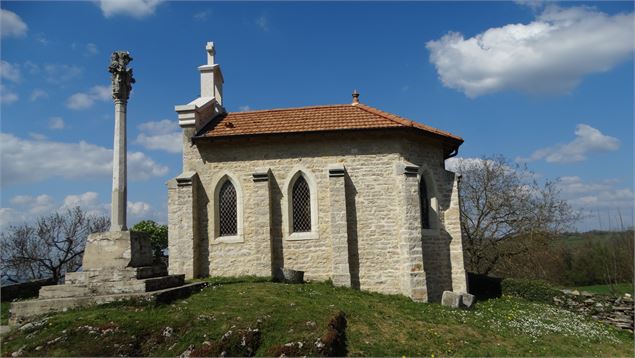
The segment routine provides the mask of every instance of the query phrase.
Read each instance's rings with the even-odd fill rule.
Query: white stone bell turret
[[[220,113],[226,112],[222,105],[222,89],[224,80],[219,64],[215,63],[215,46],[213,42],[207,42],[205,49],[207,54],[207,64],[198,67],[200,74],[200,96],[189,103],[185,105],[178,105],[174,107],[178,115],[179,125],[183,128],[190,128],[194,127],[197,130],[201,128],[210,120]]]
[[[215,47],[213,42],[207,42],[206,48],[207,54],[207,64],[198,67],[201,77],[201,88],[200,97],[214,97],[219,104],[222,105],[222,94],[223,76],[219,65],[215,63]]]

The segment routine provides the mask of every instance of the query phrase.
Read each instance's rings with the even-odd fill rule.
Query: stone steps
[[[152,265],[154,266],[128,267],[123,269],[119,268],[105,269],[95,269],[79,272],[66,273],[65,284],[84,284],[91,281],[110,282],[110,281],[117,282],[126,280],[143,279],[168,275],[168,271],[166,265]]]
[[[59,285],[45,286],[40,289],[39,294],[39,298],[59,298],[79,296],[86,296],[90,295],[90,291],[88,287],[75,285],[63,284],[65,285]]]
[[[90,296],[74,297],[67,297],[43,299],[42,298],[15,302],[11,303],[9,321],[9,325],[15,325],[30,319],[35,316],[52,313],[66,311],[70,309],[81,307],[85,307],[113,302],[130,299],[145,299],[161,303],[168,303],[176,299],[185,298],[194,292],[198,292],[208,284],[204,282],[196,282],[149,292],[147,292]]]
[[[49,286],[42,287],[39,292],[39,298],[43,299],[90,296],[116,294],[137,293],[154,291],[179,286],[184,284],[184,275],[165,275],[167,276],[154,277],[142,279],[133,279],[124,281],[108,282],[97,282],[89,281],[89,284],[69,284]]]

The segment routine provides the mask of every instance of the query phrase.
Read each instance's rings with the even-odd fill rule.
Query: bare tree
[[[57,283],[65,273],[77,271],[81,266],[86,240],[90,233],[108,230],[110,223],[109,218],[90,215],[78,207],[62,213],[55,213],[45,217],[40,217],[32,224],[27,223],[10,227],[0,235],[0,243],[2,250],[0,257],[0,267],[4,274],[17,277],[21,280],[37,279],[52,277]]]
[[[538,239],[552,238],[566,229],[578,218],[567,202],[559,198],[559,192],[555,182],[547,181],[542,185],[537,184],[533,174],[525,167],[510,163],[504,158],[499,156],[475,160],[458,159],[457,172],[462,175],[459,191],[461,199],[461,223],[464,236],[464,246],[468,270],[482,274],[490,273],[501,258],[509,258],[527,252]]]

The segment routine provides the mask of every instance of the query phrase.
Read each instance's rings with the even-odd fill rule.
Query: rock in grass
[[[459,308],[460,306],[461,298],[461,294],[450,291],[444,291],[442,295],[442,305],[445,306],[453,308]]]
[[[460,307],[469,309],[473,306],[476,300],[475,296],[471,294],[467,293],[461,293],[461,298]]]
[[[453,308],[468,308],[472,307],[475,302],[475,296],[471,294],[467,293],[463,293],[448,291],[444,291],[442,297],[442,305]]]
[[[284,282],[294,284],[300,284],[304,282],[303,278],[304,274],[304,271],[299,271],[291,269],[286,268],[282,268],[282,274]]]

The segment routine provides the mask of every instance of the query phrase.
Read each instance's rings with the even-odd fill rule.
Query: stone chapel
[[[214,43],[207,43],[207,64],[200,66],[200,96],[189,103],[175,107],[183,134],[183,173],[168,182],[169,267],[170,274],[185,274],[186,278],[210,276],[277,276],[282,267],[304,271],[306,279],[331,281],[336,285],[378,292],[405,295],[417,301],[440,301],[443,291],[467,292],[459,212],[458,175],[445,169],[444,161],[457,154],[462,138],[441,130],[391,114],[361,103],[357,92],[353,93],[353,103],[228,113],[223,106],[223,75],[215,59]]]

